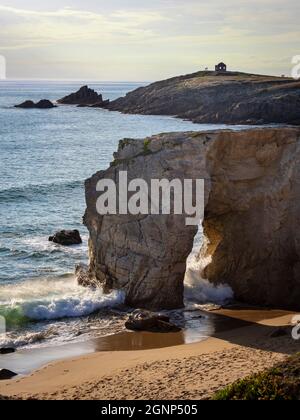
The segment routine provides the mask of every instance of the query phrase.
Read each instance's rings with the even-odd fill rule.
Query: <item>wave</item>
[[[189,303],[197,303],[202,305],[213,304],[222,305],[232,300],[234,296],[233,292],[230,286],[223,284],[215,285],[200,276],[200,272],[210,263],[210,258],[204,259],[199,259],[199,252],[204,240],[202,224],[200,225],[197,234],[194,239],[194,245],[191,253],[188,258],[186,272],[184,281],[185,287],[185,300]]]
[[[39,332],[26,332],[17,336],[18,337],[12,337],[7,334],[0,334],[0,347],[11,347],[15,348],[20,347],[31,346],[34,344],[40,343],[44,341],[52,338],[58,336],[58,332],[53,326],[47,329]]]
[[[18,284],[0,285],[0,315],[4,316],[8,325],[21,325],[27,322],[32,321],[55,320],[65,318],[74,318],[89,315],[101,309],[113,307],[123,303],[124,297],[122,292],[118,291],[114,291],[110,294],[106,295],[100,289],[85,288],[78,285],[74,275],[70,278],[29,280]]]
[[[50,194],[54,194],[57,192],[64,192],[67,190],[73,191],[74,189],[79,187],[83,187],[85,181],[81,180],[75,180],[73,181],[60,182],[56,182],[45,184],[30,184],[23,187],[13,187],[5,189],[0,190],[0,202],[12,202],[20,200],[26,200],[37,199],[37,196],[46,196]]]
[[[210,262],[209,259],[205,260],[199,260],[197,254],[192,254],[189,259],[187,264],[187,268],[185,278],[185,299],[190,302],[193,302],[201,304],[206,304],[210,303],[220,305],[227,303],[233,299],[234,295],[232,290],[230,286],[225,284],[214,285],[205,279],[201,278],[200,273],[203,268]]]

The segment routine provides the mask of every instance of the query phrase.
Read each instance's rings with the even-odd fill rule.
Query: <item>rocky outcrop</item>
[[[62,104],[73,105],[77,105],[82,107],[85,106],[104,107],[108,105],[109,101],[108,100],[104,101],[102,95],[97,93],[97,92],[92,89],[88,88],[88,86],[82,86],[78,91],[58,100],[58,103]]]
[[[82,240],[80,234],[78,230],[62,230],[62,231],[55,233],[55,235],[49,237],[49,241],[52,242],[65,246],[78,245],[82,243]]]
[[[39,109],[49,109],[57,107],[51,101],[44,99],[36,103],[30,100],[28,100],[18,105],[15,105],[15,108],[32,109],[36,108]]]
[[[254,124],[279,123],[300,124],[300,82],[293,79],[264,76],[233,72],[220,73],[210,72],[199,72],[192,74],[178,77],[154,83],[148,86],[139,88],[123,97],[111,102],[107,108],[112,110],[135,114],[173,115],[199,123]]]
[[[205,261],[200,276],[215,284],[226,283],[232,287],[238,300],[250,303],[300,309],[300,188],[300,130],[295,128],[268,129],[264,128],[235,132],[227,130],[222,131],[163,134],[144,140],[125,140],[121,142],[114,161],[109,169],[97,173],[86,181],[86,196],[87,208],[84,221],[90,233],[90,259],[89,274],[95,282],[108,288],[119,288],[125,291],[127,305],[155,310],[179,307],[183,305],[183,281],[186,268],[186,260],[193,247],[193,241],[197,228],[185,224],[186,215],[99,215],[96,210],[96,202],[99,195],[96,191],[96,185],[100,179],[112,179],[118,184],[119,171],[128,171],[128,181],[141,177],[149,183],[151,179],[205,179],[205,216],[203,224],[205,239],[199,257]]]

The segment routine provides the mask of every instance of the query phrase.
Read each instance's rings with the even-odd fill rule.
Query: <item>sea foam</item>
[[[203,269],[211,262],[211,258],[199,258],[199,253],[203,239],[203,230],[201,225],[195,239],[193,249],[187,260],[187,265],[184,283],[185,285],[185,299],[187,303],[191,302],[201,304],[209,304],[211,303],[219,305],[223,305],[233,299],[234,295],[231,287],[225,284],[214,285],[206,279],[202,278],[200,274]]]
[[[114,291],[110,294],[103,294],[101,288],[97,289],[85,288],[78,285],[74,276],[69,278],[57,279],[41,279],[25,281],[17,284],[3,285],[0,286],[0,314],[6,318],[8,324],[20,324],[28,320],[48,320],[86,316],[95,312],[103,308],[113,307],[122,303],[124,299],[123,293],[119,291]]]

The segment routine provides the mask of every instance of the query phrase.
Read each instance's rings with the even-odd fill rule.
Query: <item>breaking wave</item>
[[[4,316],[8,325],[21,325],[29,321],[37,321],[79,317],[89,315],[103,308],[107,308],[119,305],[123,302],[123,293],[114,290],[111,294],[105,295],[100,288],[98,289],[85,288],[78,285],[74,276],[69,278],[55,279],[45,279],[31,280],[12,285],[0,285],[0,315]]]
[[[224,305],[233,299],[234,294],[230,286],[225,284],[215,285],[209,282],[208,280],[201,278],[200,273],[210,262],[210,258],[204,259],[198,259],[199,252],[203,239],[203,231],[201,226],[195,238],[193,249],[187,261],[187,267],[185,277],[185,301],[201,304],[211,304]]]

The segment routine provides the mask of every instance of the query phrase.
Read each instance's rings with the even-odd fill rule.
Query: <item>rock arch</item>
[[[293,308],[300,308],[300,205],[299,148],[300,130],[295,128],[263,128],[240,131],[221,130],[217,131],[162,134],[143,140],[122,140],[110,169],[97,173],[85,182],[87,207],[84,220],[89,232],[90,263],[89,272],[90,281],[109,288],[116,288],[125,290],[127,305],[152,309],[164,309],[177,308],[183,306],[183,284],[187,258],[191,251],[197,227],[185,225],[185,215],[138,215],[113,215],[99,216],[96,211],[96,184],[100,179],[109,178],[117,182],[119,171],[128,171],[128,179],[141,178],[149,182],[153,178],[205,179],[205,216],[203,224],[206,242],[201,251],[203,256],[211,256],[211,261],[201,276],[215,284],[227,282],[233,289],[237,299],[251,303]]]

